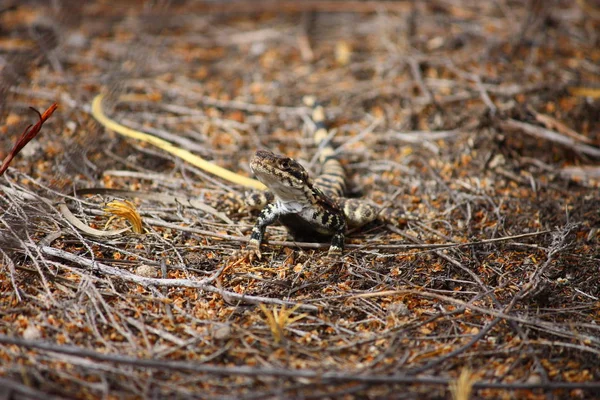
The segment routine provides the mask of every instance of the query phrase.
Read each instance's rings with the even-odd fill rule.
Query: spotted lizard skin
[[[344,235],[349,227],[359,227],[381,217],[380,209],[364,200],[356,199],[348,199],[343,197],[346,190],[346,176],[343,166],[335,156],[335,151],[329,144],[322,146],[328,134],[325,122],[324,108],[311,97],[306,97],[304,102],[312,108],[312,119],[315,125],[314,140],[316,145],[322,147],[319,157],[323,172],[313,181],[303,166],[293,159],[265,150],[258,150],[250,162],[250,166],[259,181],[268,186],[269,192],[250,194],[245,201],[252,208],[262,208],[251,234],[248,249],[260,257],[259,247],[263,240],[266,227],[278,221],[285,226],[296,240],[312,242],[330,240],[329,255],[341,255],[344,245]]]

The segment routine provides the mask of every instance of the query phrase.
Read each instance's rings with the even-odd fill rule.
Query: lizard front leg
[[[270,203],[265,206],[260,213],[257,219],[257,221],[252,230],[248,246],[248,249],[259,259],[261,258],[260,247],[264,237],[265,231],[267,226],[273,224],[278,219],[279,215],[278,209],[275,203]]]

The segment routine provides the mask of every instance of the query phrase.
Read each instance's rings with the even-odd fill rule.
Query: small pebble
[[[214,339],[219,340],[224,340],[230,338],[232,331],[230,326],[226,325],[225,325],[216,329],[213,334]]]
[[[33,325],[28,325],[28,327],[24,330],[23,334],[23,338],[27,340],[35,340],[40,339],[42,335],[40,330],[36,327]]]
[[[151,266],[143,264],[141,265],[135,269],[135,273],[140,276],[150,278],[156,278],[158,275],[158,269],[152,266]]]

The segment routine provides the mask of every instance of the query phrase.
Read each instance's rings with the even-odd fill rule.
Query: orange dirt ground
[[[600,166],[600,4],[596,1],[433,0],[429,1],[20,1],[0,0],[0,159],[5,159],[26,128],[40,119],[29,107],[42,112],[56,102],[57,108],[0,179],[0,398],[215,398],[219,399],[318,398],[499,399],[597,398],[600,394]],[[152,144],[119,135],[94,119],[91,102],[103,92],[103,112],[115,122],[163,139],[240,175],[251,176],[247,161],[259,147],[290,155],[318,174],[303,95],[314,95],[325,104],[332,140],[349,175],[350,196],[401,209],[414,217],[395,227],[374,223],[350,233],[342,258],[325,258],[327,243],[294,243],[280,226],[268,227],[262,260],[248,260],[239,253],[257,216],[240,202],[247,188],[219,178]],[[101,233],[129,227],[137,222],[139,232]]]

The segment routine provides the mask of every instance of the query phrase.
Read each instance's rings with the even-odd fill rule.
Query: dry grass
[[[459,376],[456,380],[450,384],[450,391],[452,395],[453,400],[470,400],[473,388],[473,384],[476,380],[476,378],[472,372],[469,367],[464,367]]]
[[[596,89],[600,86],[599,21],[592,1],[492,1],[440,0],[424,2],[280,2],[251,10],[222,3],[218,11],[201,2],[81,2],[18,2],[0,0],[0,148],[7,153],[27,125],[37,122],[27,108],[46,109],[56,100],[58,107],[36,138],[21,151],[0,181],[0,383],[15,398],[149,398],[449,398],[485,398],[595,397],[600,389],[600,312],[598,159],[600,155],[600,116]],[[270,227],[262,260],[251,262],[236,256],[257,216],[234,202],[246,190],[215,178],[158,149],[104,130],[90,115],[90,101],[102,90],[107,91],[106,112],[115,121],[157,136],[240,174],[249,175],[248,159],[257,148],[265,147],[310,163],[316,151],[305,128],[304,94],[325,101],[335,144],[350,176],[352,194],[400,208],[419,218],[400,228],[373,224],[349,235],[347,251],[336,261],[325,257],[327,244],[293,244],[280,227]],[[115,200],[121,217],[143,223],[143,233],[118,232],[128,224],[103,209]]]
[[[267,323],[273,336],[275,344],[280,343],[284,338],[284,330],[288,326],[295,322],[305,318],[308,314],[301,314],[291,318],[291,315],[299,308],[299,304],[290,309],[286,309],[285,305],[279,309],[276,305],[271,309],[268,308],[263,304],[258,305],[266,318]]]

